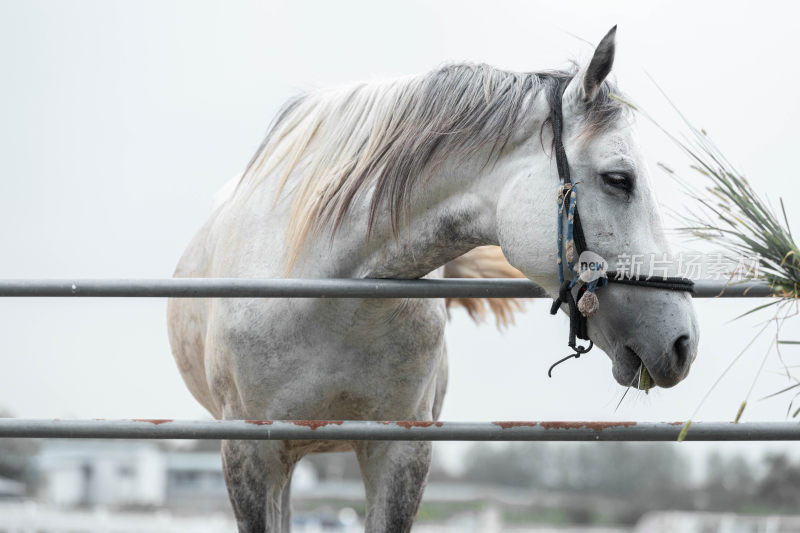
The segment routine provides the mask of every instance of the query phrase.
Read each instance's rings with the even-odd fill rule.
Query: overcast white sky
[[[182,250],[205,218],[213,192],[244,167],[281,102],[299,91],[361,79],[384,78],[421,72],[448,61],[471,60],[517,70],[553,69],[589,51],[573,34],[596,43],[614,23],[619,25],[615,72],[621,89],[666,123],[675,118],[644,72],[649,72],[697,125],[703,126],[760,191],[784,195],[792,220],[800,223],[795,164],[798,147],[800,23],[796,3],[550,2],[299,2],[268,5],[254,2],[0,2],[0,277],[169,277]],[[186,391],[169,353],[163,300],[105,299],[0,299],[0,404],[21,417],[124,417],[195,418],[208,416]],[[711,383],[753,334],[758,319],[730,320],[759,301],[696,301],[702,334],[699,356],[689,378],[675,389],[629,395],[618,411],[613,412],[623,390],[612,380],[608,358],[598,351],[560,367],[552,380],[545,375],[550,362],[566,354],[567,318],[549,316],[545,300],[531,304],[512,330],[500,335],[491,325],[477,328],[460,312],[454,314],[448,338],[451,361],[450,387],[443,420],[559,419],[675,420],[688,418]],[[737,365],[700,412],[700,419],[727,420],[734,415],[767,346],[762,341]],[[686,163],[660,134],[643,122],[640,135],[664,205],[680,209],[685,202],[672,183],[654,167],[658,160],[683,169]],[[745,420],[784,420],[786,398],[750,404]],[[786,385],[785,379],[766,372],[756,388],[754,399]],[[785,350],[790,363],[800,357],[800,349]],[[767,362],[767,372],[779,367],[775,358]]]

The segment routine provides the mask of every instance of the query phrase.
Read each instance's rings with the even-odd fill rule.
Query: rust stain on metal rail
[[[503,429],[507,429],[517,427],[533,427],[538,425],[538,422],[520,421],[495,421],[491,423],[498,426]]]
[[[272,425],[274,421],[270,420],[245,420],[245,423],[255,425],[261,426],[262,425]]]
[[[600,431],[611,428],[618,427],[629,427],[636,426],[636,422],[542,422],[541,425],[544,429],[578,429],[582,428],[589,429],[596,431]]]
[[[620,427],[632,427],[637,425],[637,423],[632,421],[616,422],[610,422],[560,421],[555,421],[551,422],[541,422],[540,426],[547,430],[554,429],[563,429],[567,430],[582,429],[588,429],[596,431],[602,431],[606,429]]]
[[[158,425],[173,422],[173,419],[133,419],[134,422],[143,422],[150,423],[154,425]]]
[[[395,425],[409,429],[414,427],[421,428],[425,428],[433,426],[442,427],[443,422],[425,421],[397,421]]]
[[[631,427],[636,425],[636,422],[600,422],[572,421],[530,422],[532,421],[496,421],[491,423],[504,429],[508,429],[520,427],[532,427],[539,426],[546,430],[555,429],[573,430],[578,429],[588,429],[596,431],[601,431],[609,428],[620,427]]]
[[[337,425],[341,426],[344,422],[341,420],[336,421],[334,420],[300,420],[296,421],[292,421],[293,424],[300,426],[309,427],[312,431],[324,426],[331,425]]]

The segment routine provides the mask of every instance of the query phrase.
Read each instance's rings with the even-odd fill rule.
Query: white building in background
[[[93,507],[97,506],[122,508],[155,507],[174,509],[196,509],[229,511],[230,506],[223,474],[219,452],[164,451],[153,441],[70,440],[44,440],[36,462],[39,479],[39,499],[42,503],[65,507]],[[293,474],[293,487],[300,493],[317,485],[317,473],[309,463],[300,463]]]
[[[0,501],[5,500],[13,500],[22,499],[25,497],[26,491],[25,484],[20,482],[2,477],[0,477]]]
[[[165,453],[166,463],[166,486],[164,506],[174,510],[202,508],[207,511],[230,511],[230,504],[221,465],[221,458],[219,452],[183,452],[175,451]],[[292,487],[295,495],[302,494],[304,490],[308,490],[318,485],[318,476],[313,466],[301,461],[295,468],[292,479]]]
[[[116,441],[48,440],[43,442],[38,459],[37,466],[40,477],[40,497],[47,502],[64,507],[101,505],[106,506],[160,506],[164,504],[166,493],[166,462],[164,454],[154,442]]]
[[[166,475],[165,504],[171,508],[202,508],[208,510],[227,510],[230,505],[221,465],[221,458],[218,452],[170,452],[165,454],[166,460]]]

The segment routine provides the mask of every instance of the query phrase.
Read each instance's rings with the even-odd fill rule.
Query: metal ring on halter
[[[573,347],[578,353],[583,354],[589,352],[593,347],[593,342],[590,338],[588,346],[581,346],[577,345]]]

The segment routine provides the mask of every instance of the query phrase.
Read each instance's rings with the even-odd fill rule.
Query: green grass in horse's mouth
[[[650,389],[656,386],[649,372],[643,363],[640,366],[638,383],[637,388],[640,390],[644,390],[647,394]]]

